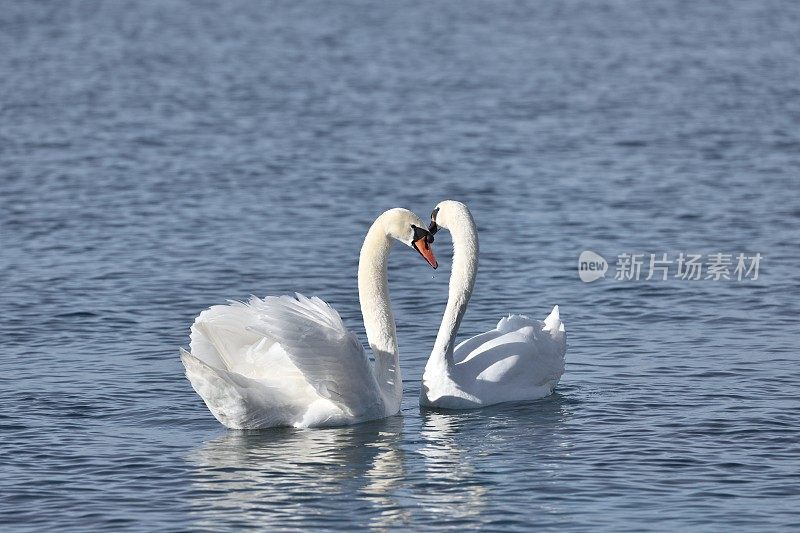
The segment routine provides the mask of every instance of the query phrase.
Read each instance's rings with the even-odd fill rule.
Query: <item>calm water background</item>
[[[72,529],[209,530],[279,527],[462,527],[566,529],[786,529],[800,526],[800,370],[798,362],[798,230],[800,207],[800,5],[792,2],[566,2],[496,3],[24,2],[4,2],[0,14],[0,290],[0,337],[0,522],[4,530]],[[401,417],[344,429],[228,432],[215,421],[185,379],[178,355],[194,316],[205,307],[232,299],[300,291],[325,298],[364,339],[356,292],[356,261],[362,238],[373,217],[391,206],[407,206],[425,217],[445,197],[468,202],[480,226],[482,272],[461,333],[482,333],[509,311],[543,317],[558,303],[569,332],[568,369],[553,398],[465,413],[419,411],[417,385],[443,309],[449,272],[449,237],[436,237],[442,268],[434,273],[412,252],[397,247],[391,258],[391,290],[397,315],[406,392]],[[586,248],[614,258],[622,252],[757,253],[765,255],[757,281],[580,282],[576,257]]]

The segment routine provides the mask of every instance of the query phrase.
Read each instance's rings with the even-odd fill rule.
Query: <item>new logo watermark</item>
[[[608,269],[608,263],[602,256],[592,251],[587,250],[582,252],[579,257],[578,264],[579,275],[581,280],[588,283],[604,277]]]
[[[759,252],[753,255],[728,253],[698,254],[681,252],[672,256],[667,253],[623,253],[616,256],[614,280],[619,281],[665,281],[669,279],[676,279],[694,281],[701,280],[724,281],[754,281],[758,279],[760,265],[763,257]],[[595,252],[587,250],[581,253],[578,259],[578,273],[581,280],[587,283],[604,278],[609,266],[605,258]]]

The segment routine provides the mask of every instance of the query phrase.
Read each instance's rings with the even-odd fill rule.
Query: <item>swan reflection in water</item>
[[[540,401],[465,412],[448,412],[429,410],[404,409],[405,415],[353,426],[311,430],[277,429],[247,432],[231,431],[193,450],[187,460],[193,465],[193,512],[197,528],[217,528],[224,524],[263,529],[286,527],[347,527],[355,523],[375,529],[457,523],[463,520],[485,520],[498,513],[507,516],[507,509],[500,509],[492,494],[502,489],[509,476],[527,476],[526,468],[555,482],[555,458],[569,453],[569,444],[563,440],[563,427],[570,410],[563,397],[556,395]],[[528,456],[520,461],[519,446],[530,448]]]
[[[445,516],[456,522],[475,523],[476,518],[483,521],[495,519],[508,520],[513,511],[494,499],[509,486],[521,486],[517,479],[533,475],[544,476],[537,483],[543,486],[557,482],[557,462],[570,454],[571,447],[565,436],[564,426],[570,417],[570,401],[558,393],[547,398],[535,401],[515,404],[503,404],[478,410],[462,411],[443,411],[422,408],[421,445],[419,451],[425,463],[426,488],[424,498],[426,509],[432,517]],[[526,520],[536,511],[519,505],[517,510]],[[558,511],[552,507],[540,510],[545,513]],[[519,447],[527,448],[528,454],[519,454]]]
[[[240,526],[264,528],[275,527],[322,525],[329,527],[344,526],[352,522],[354,516],[347,511],[355,508],[361,513],[368,509],[377,526],[402,523],[405,510],[392,495],[405,476],[401,446],[403,418],[396,416],[377,421],[346,427],[310,430],[278,429],[245,432],[233,431],[209,441],[191,453],[189,461],[197,467],[194,476],[194,492],[198,495],[196,503],[197,528],[219,527],[221,523],[234,523]]]

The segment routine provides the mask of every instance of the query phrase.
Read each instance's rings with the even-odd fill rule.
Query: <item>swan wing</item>
[[[484,369],[476,378],[489,381],[507,383],[519,378],[531,384],[538,386],[557,383],[564,371],[564,358],[566,350],[566,338],[564,324],[560,321],[558,305],[543,322],[524,315],[510,315],[501,319],[496,328],[500,335],[483,344],[467,358],[479,357],[484,360]]]
[[[293,296],[267,297],[263,299],[253,298],[248,304],[258,313],[258,324],[249,329],[279,344],[292,362],[321,397],[328,399],[354,418],[362,418],[382,403],[376,380],[366,352],[354,334],[345,328],[339,314],[324,301],[316,297],[308,298],[300,294]]]
[[[232,301],[227,305],[216,305],[202,311],[191,326],[190,351],[192,355],[211,367],[247,374],[243,367],[247,361],[249,352],[262,341],[263,337],[249,329],[253,326],[258,325],[257,316],[246,304]],[[264,352],[268,351],[270,342],[260,344],[259,349]]]
[[[458,344],[454,350],[454,363],[457,364],[465,361],[489,347],[508,343],[508,339],[500,339],[505,335],[525,331],[533,345],[538,345],[549,340],[555,341],[556,345],[564,344],[564,352],[566,347],[564,326],[560,319],[559,307],[555,306],[550,314],[544,321],[536,320],[524,315],[512,314],[502,318],[494,329],[467,339]],[[541,334],[545,332],[550,335],[545,336]]]
[[[454,365],[464,361],[472,354],[476,353],[481,346],[504,334],[496,329],[491,330],[465,340],[458,344],[455,348],[453,357]]]
[[[566,349],[565,329],[559,318],[557,306],[543,322],[524,315],[510,315],[501,319],[495,329],[462,342],[454,352],[455,374],[467,383],[476,380],[505,384],[509,386],[517,382],[538,386],[557,383],[564,371],[564,357]]]

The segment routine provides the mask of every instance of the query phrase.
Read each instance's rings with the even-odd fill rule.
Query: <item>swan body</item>
[[[564,358],[566,350],[566,334],[557,305],[543,322],[524,315],[510,315],[500,320],[495,328],[455,345],[455,339],[473,289],[478,267],[478,244],[476,227],[469,211],[464,204],[453,201],[443,201],[434,211],[430,232],[434,233],[440,227],[451,231],[454,249],[448,302],[435,344],[423,375],[420,399],[421,406],[451,409],[473,409],[504,402],[531,400],[550,395],[564,373]]]
[[[432,266],[436,266],[421,219],[406,209],[392,209],[379,216],[369,230],[360,254],[358,277],[361,306],[368,338],[375,359],[372,363],[358,338],[344,326],[338,313],[322,299],[300,295],[288,296],[251,297],[249,301],[214,306],[202,312],[192,324],[190,351],[181,350],[181,357],[189,382],[218,421],[229,428],[246,429],[285,426],[303,427],[345,425],[391,416],[399,412],[402,388],[395,324],[389,301],[387,274],[387,261],[394,239],[417,249]]]

